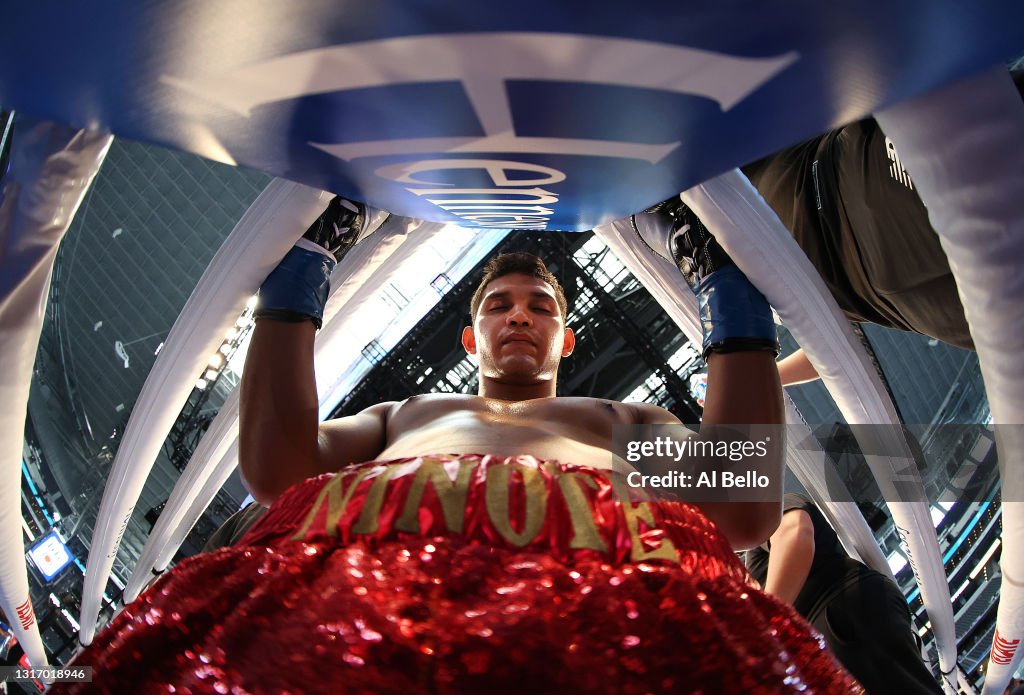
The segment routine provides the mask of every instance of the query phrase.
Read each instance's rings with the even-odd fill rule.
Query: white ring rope
[[[0,187],[0,403],[0,531],[0,605],[34,669],[49,668],[30,597],[21,516],[22,462],[27,405],[52,271],[58,247],[112,142],[112,136],[19,117],[13,133],[9,169]]]
[[[134,407],[107,480],[94,529],[83,587],[79,640],[89,645],[95,634],[101,596],[117,553],[119,543],[162,445],[193,388],[197,376],[203,372],[210,354],[220,346],[225,331],[243,311],[246,301],[310,223],[325,207],[331,195],[296,183],[274,179],[242,217],[201,278],[169,334]]]
[[[1024,239],[1024,106],[1005,69],[1001,67],[903,103],[876,115],[881,126],[896,146],[921,195],[950,262],[978,354],[996,432],[1002,489],[1002,580],[993,649],[986,673],[983,695],[1001,694],[1024,655],[1020,640],[1024,639],[1024,508],[1024,425]]]
[[[814,267],[772,210],[742,173],[734,169],[681,194],[685,201],[768,300],[810,359],[849,425],[890,425],[886,427],[852,428],[905,545],[932,626],[945,692],[956,693],[955,671],[957,646],[950,593],[926,495],[911,451],[902,432],[896,408],[862,346]],[[884,457],[870,452],[885,452]]]

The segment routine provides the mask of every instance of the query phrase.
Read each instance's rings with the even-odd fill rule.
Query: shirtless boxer
[[[112,691],[127,682],[144,682],[154,693],[166,681],[178,692],[523,692],[860,692],[795,612],[754,589],[733,550],[766,540],[779,521],[781,500],[703,506],[648,499],[612,473],[611,427],[626,424],[679,424],[657,406],[554,396],[558,363],[574,349],[563,292],[540,260],[527,254],[509,254],[493,261],[472,302],[472,325],[463,331],[462,342],[481,364],[479,395],[432,394],[376,405],[354,416],[318,424],[312,349],[334,264],[363,233],[359,208],[337,198],[264,283],[242,383],[239,462],[255,497],[272,508],[235,546],[187,559],[121,613],[78,660],[94,666],[97,685]],[[706,311],[705,351],[710,371],[705,423],[782,423],[783,411],[775,358],[777,345],[768,305],[709,238],[665,238],[685,266]],[[769,476],[781,477],[781,459],[767,456]]]
[[[528,453],[540,459],[584,463],[595,468],[612,468],[612,429],[613,425],[682,424],[675,416],[659,406],[580,397],[555,397],[558,362],[572,353],[576,337],[565,325],[566,301],[561,288],[536,256],[511,254],[495,263],[470,304],[474,325],[464,329],[461,340],[468,353],[478,357],[481,370],[478,395],[431,394],[375,405],[356,415],[319,424],[313,368],[314,323],[256,322],[242,383],[240,457],[243,473],[257,501],[269,505],[290,485],[354,462],[396,459],[440,452],[457,454],[486,453],[507,456]],[[705,425],[741,423],[781,424],[783,416],[770,350],[710,355],[709,388],[703,419]],[[707,506],[704,510],[737,549],[756,546],[778,525],[779,503]],[[782,471],[764,471],[775,478]]]

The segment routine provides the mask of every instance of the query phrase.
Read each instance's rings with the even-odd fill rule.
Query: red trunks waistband
[[[563,562],[599,557],[612,564],[668,561],[709,577],[728,575],[741,579],[746,573],[718,529],[693,506],[673,501],[651,501],[643,490],[629,487],[624,476],[587,467],[542,461],[527,455],[507,457],[488,455],[438,455],[353,465],[333,474],[321,475],[289,488],[238,545],[269,545],[284,541],[319,542],[332,539],[335,543],[376,542],[411,536],[426,537],[456,535],[484,544],[546,553]]]

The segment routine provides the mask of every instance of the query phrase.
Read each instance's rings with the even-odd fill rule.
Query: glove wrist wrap
[[[293,322],[311,320],[318,330],[322,325],[324,311],[330,289],[330,276],[336,265],[334,259],[323,253],[294,246],[263,283],[258,292],[258,303],[254,315],[256,319],[268,319]]]
[[[765,298],[735,265],[729,265],[709,274],[698,282],[693,288],[698,300],[703,336],[702,356],[706,359],[713,352],[724,353],[744,351],[769,351],[779,355],[778,337],[770,306]]]

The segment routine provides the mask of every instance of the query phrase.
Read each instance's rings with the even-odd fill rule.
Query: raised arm
[[[261,286],[254,330],[241,382],[239,453],[242,474],[254,497],[263,504],[271,504],[287,487],[319,473],[336,470],[348,462],[372,459],[384,448],[387,406],[374,407],[341,423],[320,426],[314,368],[313,349],[316,330],[320,327],[329,289],[329,278],[337,262],[367,231],[363,227],[366,217],[363,207],[336,197]]]
[[[257,321],[246,358],[241,384],[239,435],[239,457],[242,474],[256,500],[268,505],[288,486],[313,475],[320,466],[318,439],[318,402],[313,367],[313,344],[316,329],[312,322],[291,323],[262,319]]]
[[[703,333],[703,355],[708,365],[707,392],[701,431],[703,436],[717,425],[783,425],[785,417],[779,373],[775,360],[779,350],[775,324],[767,301],[736,266],[696,216],[686,206],[678,205],[661,214],[662,220],[636,227],[650,247],[674,260],[698,298]],[[766,475],[780,493],[769,500],[754,502],[707,502],[700,505],[703,512],[716,523],[737,550],[749,548],[764,542],[778,526],[782,511],[781,489],[783,466],[782,448],[784,437],[776,436],[767,456],[750,456],[744,463],[757,473]]]

